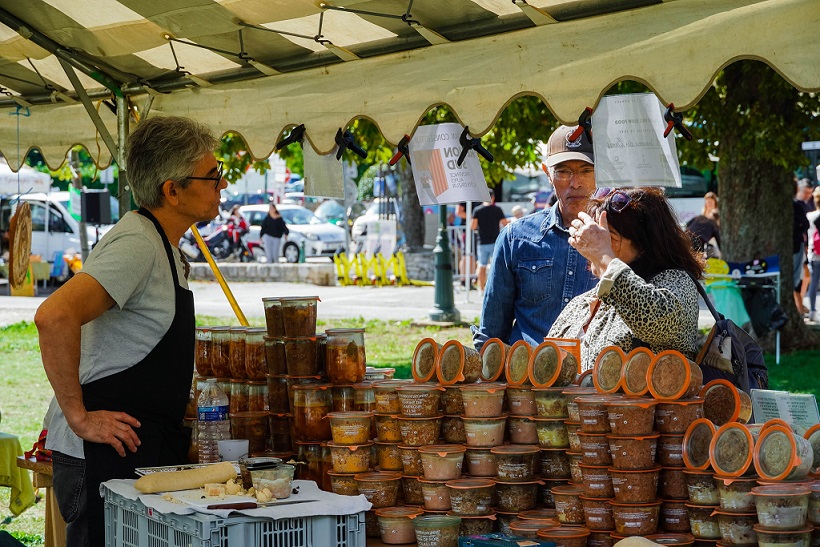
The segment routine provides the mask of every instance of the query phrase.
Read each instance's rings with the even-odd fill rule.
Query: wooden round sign
[[[10,221],[9,240],[9,278],[12,288],[17,289],[22,288],[29,268],[31,249],[32,227],[31,208],[27,202],[21,202],[18,206]]]

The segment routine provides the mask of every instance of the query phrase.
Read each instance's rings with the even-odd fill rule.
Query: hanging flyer
[[[338,161],[335,156],[338,146],[334,148],[329,154],[323,155],[317,154],[310,144],[304,144],[303,149],[304,173],[304,195],[329,198],[345,199],[344,171],[342,162]]]
[[[662,136],[667,124],[664,120],[665,108],[653,93],[604,96],[592,116],[596,185],[600,187],[620,187],[653,186],[681,187],[681,176],[673,131],[666,137]]]
[[[463,202],[468,201],[489,201],[489,191],[476,152],[470,149],[461,166],[456,165],[462,149],[459,139],[464,129],[461,125],[453,123],[418,126],[409,144],[409,155],[419,201],[422,206]]]

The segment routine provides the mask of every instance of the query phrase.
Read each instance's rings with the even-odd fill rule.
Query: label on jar
[[[359,425],[333,425],[332,428],[337,432],[346,437],[350,436],[354,437],[359,435],[362,431],[363,427]],[[369,429],[369,426],[366,427]]]
[[[506,463],[498,463],[498,474],[513,477],[518,477],[529,476],[531,473],[528,466],[524,464]]]

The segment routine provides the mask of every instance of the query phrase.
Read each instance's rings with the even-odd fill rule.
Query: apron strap
[[[153,223],[163,242],[170,265],[174,283],[175,286],[179,286],[179,280],[176,265],[170,243],[164,231],[155,216],[149,211],[142,206],[138,211],[139,214],[144,216]]]

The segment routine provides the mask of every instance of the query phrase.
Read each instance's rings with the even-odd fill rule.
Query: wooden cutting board
[[[31,209],[29,203],[24,201],[19,203],[10,221],[9,240],[9,278],[11,286],[15,289],[23,287],[30,263],[32,230]]]

